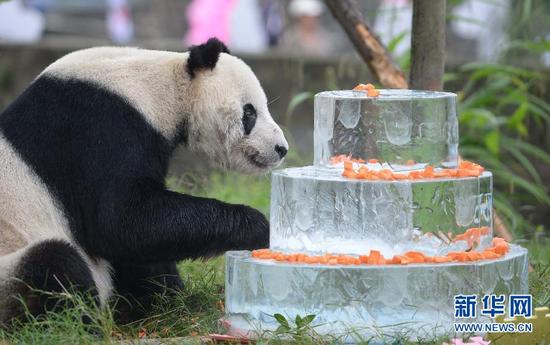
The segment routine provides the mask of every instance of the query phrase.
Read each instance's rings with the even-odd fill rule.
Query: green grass
[[[222,331],[217,321],[223,316],[223,290],[224,266],[223,257],[205,261],[184,261],[179,264],[179,270],[186,286],[185,291],[173,297],[159,296],[151,317],[133,324],[121,326],[114,323],[110,308],[102,309],[88,306],[83,296],[72,296],[74,307],[57,314],[49,314],[46,318],[32,319],[10,331],[0,330],[0,343],[4,342],[16,344],[99,344],[118,343],[121,339],[130,340],[139,338],[140,332],[144,332],[150,338],[187,337],[185,341],[199,343],[199,336]],[[269,204],[270,179],[266,176],[251,177],[234,174],[214,173],[206,178],[188,175],[178,179],[170,179],[169,186],[174,190],[221,199],[229,202],[247,204],[267,213]],[[517,240],[518,243],[528,248],[533,269],[530,275],[530,291],[534,296],[534,302],[536,306],[550,305],[550,243],[542,233],[528,241]],[[339,338],[321,338],[309,324],[303,324],[299,328],[291,322],[288,328],[281,328],[276,332],[266,333],[260,344],[280,344],[284,343],[307,344],[333,344],[342,342]],[[444,339],[428,339],[417,342],[421,344],[441,344]],[[93,321],[87,326],[82,323],[80,317],[84,313]],[[392,343],[408,344],[404,339],[395,339]],[[358,339],[362,343],[368,343],[368,339]]]

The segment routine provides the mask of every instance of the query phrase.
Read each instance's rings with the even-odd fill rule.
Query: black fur
[[[32,315],[36,316],[65,307],[70,307],[70,300],[61,298],[60,292],[74,292],[89,293],[97,299],[97,293],[90,269],[80,254],[68,243],[58,240],[50,240],[41,242],[28,249],[20,261],[14,274],[14,281],[10,289],[13,295],[13,299],[10,304],[12,309],[11,313],[16,317],[23,320],[25,310],[22,303],[17,298],[22,297],[28,312]]]
[[[106,258],[115,268],[114,279],[117,286],[126,286],[119,278],[130,280],[127,274],[116,270],[118,266],[158,264],[155,275],[171,274],[174,262],[182,259],[216,255],[228,250],[267,247],[269,239],[268,222],[260,212],[244,205],[232,205],[211,199],[179,194],[165,189],[165,180],[168,162],[175,144],[153,129],[137,110],[121,98],[91,83],[75,80],[61,80],[43,75],[32,83],[23,94],[0,115],[0,131],[46,184],[60,202],[69,221],[72,234],[80,246],[92,257]],[[163,273],[163,263],[168,263],[170,269]],[[138,293],[142,287],[138,284],[134,287]],[[187,140],[184,133],[180,140]]]
[[[208,69],[212,70],[215,66],[219,58],[220,53],[229,53],[229,51],[225,44],[216,38],[210,38],[206,43],[196,46],[192,46],[189,50],[189,56],[186,68],[188,73],[191,78],[194,78],[197,70],[204,69]]]
[[[257,114],[256,110],[252,104],[245,104],[243,108],[243,114],[242,121],[245,135],[249,135],[254,127],[256,123],[257,118]]]
[[[115,287],[118,295],[123,297],[117,302],[116,309],[116,318],[119,323],[129,323],[144,318],[151,309],[157,295],[166,296],[171,296],[177,293],[183,289],[183,283],[179,275],[175,262],[164,263],[144,265],[118,265],[114,268],[117,273],[116,285]]]

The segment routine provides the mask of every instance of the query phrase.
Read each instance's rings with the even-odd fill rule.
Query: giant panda
[[[183,259],[213,256],[228,250],[267,247],[269,240],[269,224],[261,212],[246,206],[229,204],[217,200],[186,195],[167,190],[165,183],[168,163],[174,149],[180,145],[224,168],[247,173],[265,173],[279,164],[287,152],[288,144],[280,128],[271,117],[264,92],[254,73],[243,61],[229,53],[225,45],[216,38],[182,53],[118,47],[100,47],[73,52],[57,60],[43,71],[14,102],[0,113],[0,323],[20,317],[24,311],[17,295],[22,297],[31,313],[37,315],[59,306],[58,301],[36,291],[61,292],[68,288],[90,292],[102,306],[114,295],[130,296],[138,302],[125,310],[129,319],[140,315],[133,306],[139,304],[144,311],[153,294],[182,289],[182,281],[176,269],[176,262]]]

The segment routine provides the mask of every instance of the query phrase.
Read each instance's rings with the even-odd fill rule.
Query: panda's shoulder
[[[130,63],[138,64],[142,61],[149,64],[156,59],[177,54],[172,52],[155,50],[144,49],[135,47],[106,47],[96,47],[75,51],[68,54],[55,61],[44,70],[42,74],[61,76],[67,76],[76,77],[90,73],[93,75],[101,71],[106,72],[111,68],[123,68]]]

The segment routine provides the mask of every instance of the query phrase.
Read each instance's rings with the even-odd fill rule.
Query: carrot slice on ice
[[[352,178],[357,178],[358,174],[355,171],[351,170],[345,170],[342,175],[345,177]]]
[[[437,257],[433,257],[433,262],[438,263],[444,263],[451,262],[454,260],[450,257],[446,256],[435,256]]]
[[[381,255],[380,251],[375,250],[371,250],[368,259],[368,264],[376,265],[379,262]]]

